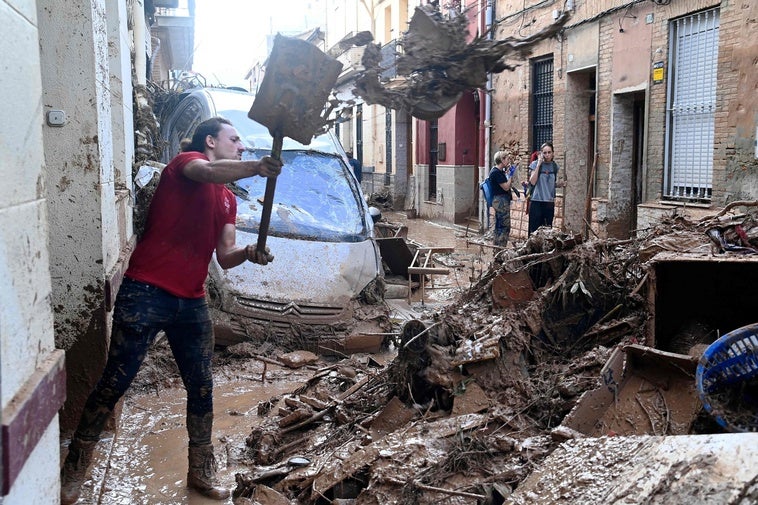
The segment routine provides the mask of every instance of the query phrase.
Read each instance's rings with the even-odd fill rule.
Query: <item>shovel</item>
[[[267,127],[273,138],[271,156],[280,161],[284,136],[289,137],[305,145],[310,144],[314,134],[327,123],[326,117],[331,109],[325,111],[326,102],[342,69],[342,63],[324,53],[315,46],[305,40],[277,35],[265,71],[264,78],[247,117]],[[258,234],[257,251],[264,251],[273,204],[276,178],[267,178],[261,218]]]

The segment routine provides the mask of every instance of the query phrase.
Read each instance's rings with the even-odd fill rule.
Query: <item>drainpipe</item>
[[[493,84],[492,73],[489,73],[487,79],[487,85],[484,95],[484,114],[483,119],[484,149],[485,161],[483,165],[484,171],[484,175],[488,173],[491,161],[491,116],[492,102],[491,92]],[[485,22],[489,40],[494,39],[494,29],[493,22],[495,15],[495,0],[487,0],[487,5],[485,11]],[[485,213],[489,211],[483,203],[482,197],[480,195],[480,223],[485,223]]]
[[[147,67],[146,44],[146,33],[144,4],[144,0],[135,0],[132,5],[132,15],[134,24],[133,29],[134,45],[135,49],[134,64],[137,84],[142,85],[146,85],[146,71]]]

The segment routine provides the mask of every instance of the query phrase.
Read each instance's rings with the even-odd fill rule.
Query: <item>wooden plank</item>
[[[455,248],[453,247],[421,247],[417,249],[420,252],[443,253],[450,253],[455,252]]]
[[[445,268],[427,267],[409,267],[408,270],[409,274],[413,274],[434,275],[434,274],[445,275],[449,274],[449,270]]]

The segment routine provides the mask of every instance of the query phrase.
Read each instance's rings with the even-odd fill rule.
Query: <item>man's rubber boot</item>
[[[73,438],[69,446],[69,451],[63,465],[61,472],[61,505],[70,505],[76,503],[79,498],[82,484],[84,483],[87,471],[92,461],[94,449],[97,441],[84,441],[77,438]]]
[[[212,444],[196,446],[189,446],[189,465],[187,481],[189,487],[194,489],[209,498],[219,500],[226,500],[230,495],[230,491],[218,485],[216,478],[217,467]]]

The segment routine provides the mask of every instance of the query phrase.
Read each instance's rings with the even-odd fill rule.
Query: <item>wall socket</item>
[[[49,126],[63,126],[66,122],[66,113],[61,110],[50,110],[47,114],[47,122]]]

